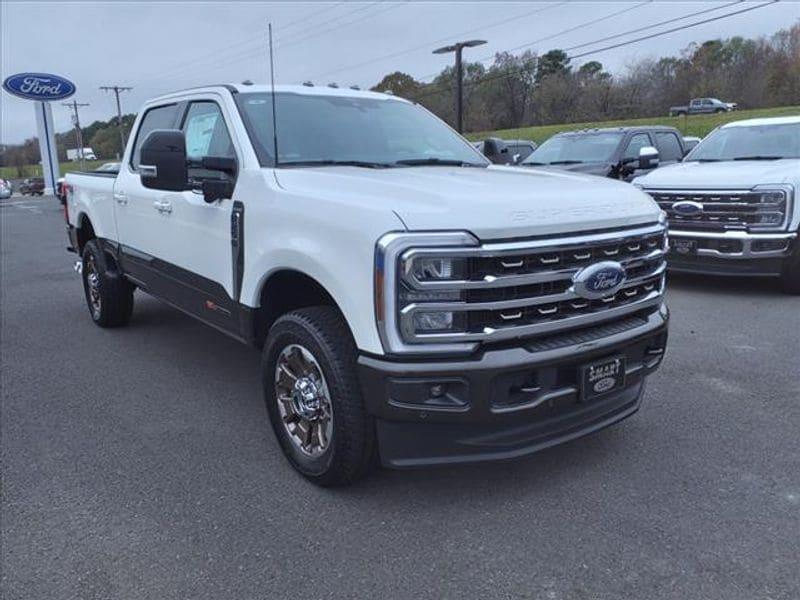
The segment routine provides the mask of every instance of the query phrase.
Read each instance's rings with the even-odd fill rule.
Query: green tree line
[[[97,120],[86,126],[81,128],[84,147],[91,147],[99,159],[113,160],[121,153],[119,131],[116,116],[106,121]],[[40,158],[37,137],[32,137],[20,144],[0,146],[0,167],[15,167],[17,177],[29,176],[33,174],[26,166],[39,164]],[[55,138],[59,161],[67,161],[67,149],[72,149],[80,147],[76,129],[60,133],[56,133]],[[122,116],[122,123],[123,135],[126,141],[135,119],[136,114],[128,114]]]
[[[465,131],[485,131],[551,124],[666,116],[671,105],[684,105],[693,97],[711,96],[739,104],[739,108],[762,108],[800,104],[800,22],[769,37],[716,39],[690,45],[677,55],[658,59],[644,58],[631,62],[619,75],[611,75],[598,60],[576,65],[564,50],[554,49],[540,55],[529,51],[520,54],[498,53],[490,64],[464,63]],[[371,89],[388,92],[419,102],[451,124],[455,122],[455,71],[449,66],[429,82],[420,82],[407,73],[392,72]]]

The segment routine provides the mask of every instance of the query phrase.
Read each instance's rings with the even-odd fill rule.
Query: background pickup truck
[[[737,103],[732,103],[724,102],[715,98],[695,98],[690,101],[689,105],[679,106],[673,106],[669,108],[669,116],[676,116],[694,114],[703,114],[729,112],[737,109]]]
[[[800,244],[798,240],[800,213],[797,192],[800,187],[800,116],[740,121],[727,124],[715,130],[690,152],[683,163],[662,169],[637,179],[634,183],[649,193],[669,215],[671,249],[668,264],[672,270],[727,275],[753,275],[779,277],[786,292],[800,295]]]
[[[365,474],[375,462],[401,467],[500,459],[524,455],[608,426],[634,413],[640,405],[646,376],[658,367],[666,350],[668,312],[664,304],[666,222],[649,196],[627,184],[564,172],[492,166],[477,150],[424,108],[393,96],[332,88],[232,85],[195,89],[150,100],[139,112],[118,174],[97,172],[66,175],[68,231],[92,320],[101,327],[126,326],[132,317],[135,289],[151,294],[227,334],[261,349],[263,390],[270,421],[286,457],[300,473],[321,486],[348,483]]]
[[[629,181],[662,165],[673,164],[680,161],[686,152],[683,138],[677,129],[661,126],[642,126],[636,127],[601,128],[560,133],[550,138],[529,155],[520,165],[530,167],[547,167]]]

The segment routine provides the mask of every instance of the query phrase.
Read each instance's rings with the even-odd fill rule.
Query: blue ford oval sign
[[[573,288],[576,294],[587,299],[596,299],[612,295],[619,290],[625,280],[625,271],[620,263],[612,261],[605,261],[583,268],[573,276]]]
[[[681,216],[696,216],[703,212],[704,208],[703,204],[691,201],[680,201],[672,204],[672,209]]]
[[[3,88],[10,93],[19,97],[31,100],[44,101],[60,100],[72,96],[76,90],[76,86],[70,81],[57,75],[42,73],[19,73],[6,78],[3,83]]]

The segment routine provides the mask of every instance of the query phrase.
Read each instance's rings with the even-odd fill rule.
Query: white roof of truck
[[[344,88],[332,87],[324,85],[275,85],[275,93],[290,93],[306,95],[353,97],[361,97],[388,100],[390,99],[407,102],[407,100],[388,94]],[[162,95],[153,99],[148,102],[179,97],[188,94],[209,91],[218,92],[221,88],[242,93],[269,93],[272,89],[270,85],[254,84],[219,84],[181,90]]]
[[[758,126],[772,125],[796,124],[800,123],[800,115],[796,116],[781,117],[765,118],[760,118],[737,121],[725,124],[721,128]]]

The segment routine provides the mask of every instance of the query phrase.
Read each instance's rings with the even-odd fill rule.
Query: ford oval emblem
[[[76,92],[76,86],[70,81],[57,75],[42,73],[19,73],[6,78],[3,83],[3,88],[10,93],[19,97],[31,100],[44,101],[62,100],[71,96]]]
[[[604,261],[586,267],[577,272],[573,277],[573,289],[576,294],[587,299],[597,299],[612,295],[617,292],[625,281],[625,271],[620,263],[612,261]]]
[[[703,212],[704,208],[703,204],[691,201],[680,201],[672,204],[672,208],[678,215],[685,216],[695,216],[700,214]]]

